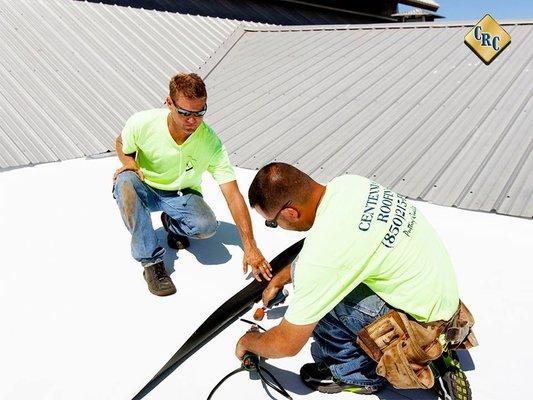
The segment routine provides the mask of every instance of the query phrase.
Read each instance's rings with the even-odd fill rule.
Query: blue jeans
[[[200,194],[185,194],[181,196],[174,191],[166,191],[153,188],[141,181],[135,172],[125,171],[118,175],[113,190],[113,194],[121,213],[124,222],[127,228],[132,235],[131,246],[132,257],[146,266],[163,260],[165,249],[158,244],[157,237],[153,228],[150,213],[156,211],[163,211],[171,217],[170,229],[173,233],[198,239],[208,238],[214,235],[218,226],[216,218],[212,210],[205,202]]]
[[[324,362],[329,368],[334,378],[346,383],[376,387],[382,386],[385,381],[375,373],[376,364],[355,342],[357,334],[362,328],[389,311],[389,306],[378,296],[364,284],[360,284],[333,309],[319,321],[313,333],[314,341],[311,346],[311,353],[315,362]]]

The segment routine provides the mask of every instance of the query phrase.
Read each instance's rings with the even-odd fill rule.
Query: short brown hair
[[[194,73],[178,73],[170,79],[169,86],[169,94],[172,100],[176,101],[179,94],[189,98],[199,99],[203,99],[207,98],[207,93],[204,81],[200,76]]]
[[[248,195],[251,208],[258,206],[264,211],[269,213],[279,209],[290,200],[295,204],[303,204],[308,201],[311,195],[312,187],[314,180],[305,173],[289,164],[278,162],[273,162],[261,168],[256,175],[249,188]]]

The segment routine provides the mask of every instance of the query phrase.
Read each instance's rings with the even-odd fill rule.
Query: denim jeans
[[[113,194],[119,207],[122,218],[127,228],[132,235],[131,246],[131,253],[134,259],[146,266],[163,260],[165,249],[158,244],[157,237],[153,228],[150,213],[156,211],[163,211],[171,217],[170,230],[177,234],[198,239],[208,238],[214,235],[218,226],[216,218],[210,207],[206,204],[201,195],[191,194],[178,195],[175,191],[166,191],[153,188],[141,181],[135,172],[125,171],[118,175],[113,190]]]
[[[329,368],[334,378],[346,383],[379,387],[386,381],[375,373],[376,364],[355,342],[357,333],[365,326],[390,310],[389,306],[378,296],[364,284],[360,284],[333,309],[319,321],[313,333],[314,341],[311,346],[311,352],[315,362],[324,362]]]

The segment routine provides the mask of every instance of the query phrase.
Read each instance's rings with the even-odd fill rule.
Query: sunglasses
[[[205,114],[207,110],[207,103],[205,103],[203,107],[200,111],[192,111],[184,109],[180,107],[176,104],[177,107],[175,109],[178,114],[184,117],[188,117],[192,116],[197,117],[203,117]]]
[[[288,200],[277,213],[273,219],[269,220],[265,220],[265,225],[268,227],[273,228],[277,228],[278,225],[277,220],[282,210],[286,208],[290,203],[292,201]]]

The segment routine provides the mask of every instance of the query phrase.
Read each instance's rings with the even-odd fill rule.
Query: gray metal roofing
[[[0,128],[0,169],[98,154],[114,149],[114,140],[128,116],[141,109],[161,106],[168,89],[168,79],[179,70],[195,70],[211,57],[215,49],[228,39],[239,25],[239,21],[202,17],[65,0],[0,0],[0,113],[2,121]]]
[[[471,24],[405,24],[338,27],[283,28],[260,32],[248,30],[241,35],[228,52],[204,72],[210,92],[210,110],[207,119],[223,139],[235,164],[247,168],[257,168],[273,160],[291,162],[323,182],[343,173],[355,173],[369,177],[405,195],[439,204],[525,217],[533,217],[533,71],[533,22],[503,24],[512,37],[512,43],[489,67],[482,63],[463,42],[465,34],[472,28]]]
[[[97,154],[114,149],[114,139],[128,116],[137,111],[160,105],[167,91],[167,79],[178,70],[193,70],[199,67],[206,77],[210,94],[210,109],[207,120],[222,136],[236,165],[255,169],[272,160],[290,161],[323,181],[341,173],[356,173],[371,177],[410,197],[458,207],[529,217],[533,216],[533,133],[532,92],[533,22],[504,24],[514,41],[490,66],[485,66],[462,42],[465,34],[473,23],[405,24],[244,29],[234,21],[63,0],[0,0],[0,111],[3,123],[0,128],[0,169]]]

